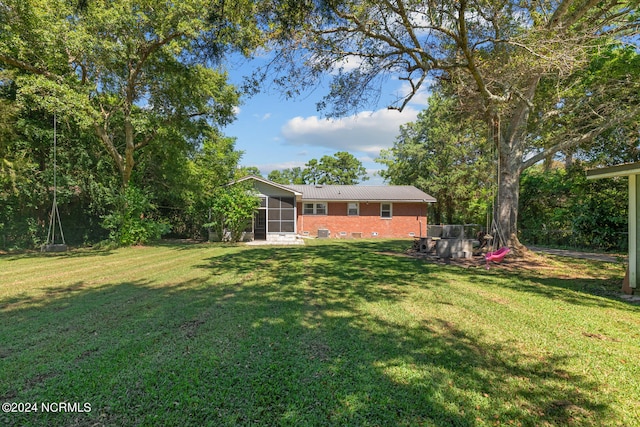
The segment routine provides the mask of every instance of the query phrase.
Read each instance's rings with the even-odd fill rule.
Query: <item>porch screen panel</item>
[[[293,197],[279,197],[275,196],[273,197],[269,197],[268,204],[268,231],[273,233],[278,232],[289,232],[293,233],[295,229],[294,225],[295,223],[295,214],[294,209],[295,205],[295,201]]]

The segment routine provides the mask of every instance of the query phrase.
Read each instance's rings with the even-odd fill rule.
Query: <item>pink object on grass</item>
[[[503,247],[497,250],[498,251],[488,252],[485,256],[486,264],[486,268],[489,269],[489,262],[494,262],[498,263],[502,261],[505,256],[511,251],[508,247]]]

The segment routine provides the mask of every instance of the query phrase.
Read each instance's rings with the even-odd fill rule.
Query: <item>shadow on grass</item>
[[[501,286],[528,293],[545,297],[554,300],[560,300],[573,305],[589,307],[612,308],[619,309],[624,306],[629,311],[640,312],[638,305],[621,299],[621,280],[616,277],[612,278],[589,278],[543,277],[539,275],[526,272],[501,271],[494,269],[491,273],[470,275],[468,280],[479,285],[499,281]]]
[[[13,261],[25,259],[34,259],[51,258],[55,259],[78,258],[100,256],[108,256],[112,254],[114,250],[113,249],[93,248],[79,248],[77,249],[73,249],[63,252],[51,252],[31,251],[11,252],[4,254],[0,254],[0,260]]]
[[[3,253],[0,250],[0,260],[5,260],[10,261],[24,259],[57,258],[61,259],[70,258],[78,258],[100,256],[108,256],[120,248],[116,245],[98,245],[91,247],[70,247],[69,250],[62,252],[44,252],[37,250],[22,250]],[[169,240],[160,240],[144,246],[165,247],[180,250],[198,250],[204,247],[216,245],[222,247],[227,247],[231,245],[218,244],[192,240],[188,239],[173,239]]]
[[[541,360],[506,344],[496,344],[462,330],[439,315],[416,323],[379,314],[408,299],[416,287],[427,291],[440,285],[429,279],[437,267],[412,260],[375,254],[380,245],[365,243],[354,245],[334,245],[287,248],[255,248],[209,258],[198,267],[209,273],[205,278],[188,280],[164,286],[144,280],[112,283],[95,288],[80,280],[70,287],[52,290],[47,296],[34,300],[0,301],[0,401],[29,402],[90,402],[90,413],[0,414],[2,425],[198,425],[401,425],[472,426],[497,423],[599,425],[611,415],[607,402],[589,396],[600,385],[585,377],[567,374],[558,367],[564,360],[551,356]],[[364,310],[364,304],[379,304],[380,313]]]

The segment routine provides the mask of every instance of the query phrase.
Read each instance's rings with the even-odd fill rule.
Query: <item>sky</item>
[[[245,97],[237,112],[236,120],[222,130],[225,135],[236,138],[236,149],[244,152],[240,166],[257,166],[265,178],[273,170],[304,166],[310,159],[319,159],[325,155],[332,155],[339,151],[347,151],[361,161],[370,178],[362,184],[384,184],[383,180],[375,173],[385,166],[374,161],[382,149],[391,148],[398,134],[401,125],[415,120],[418,113],[426,107],[426,95],[417,96],[400,112],[387,108],[391,101],[397,99],[399,94],[406,93],[406,87],[400,80],[388,80],[374,109],[338,119],[329,120],[316,110],[316,105],[329,90],[320,87],[295,99],[287,99],[275,88],[264,87],[256,96]],[[257,58],[252,61],[239,60],[227,67],[232,83],[241,84],[243,76],[248,75],[266,59]]]

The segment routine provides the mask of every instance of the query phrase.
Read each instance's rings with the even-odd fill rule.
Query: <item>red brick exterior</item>
[[[369,238],[373,237],[382,238],[412,238],[411,232],[415,236],[426,235],[427,220],[426,215],[427,203],[392,203],[392,218],[381,218],[381,203],[375,202],[368,203],[364,202],[359,203],[359,216],[348,216],[348,202],[327,202],[327,215],[303,215],[303,203],[297,203],[297,234],[305,235],[307,231],[309,236],[316,237],[319,229],[329,229],[331,238],[351,238],[356,237]]]

